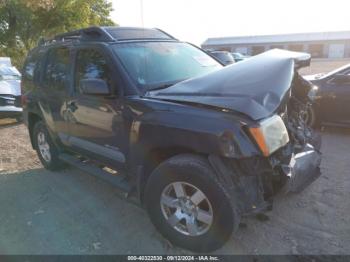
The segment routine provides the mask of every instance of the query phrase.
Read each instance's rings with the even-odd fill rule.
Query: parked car
[[[0,68],[0,118],[15,118],[20,122],[22,114],[21,99],[21,89],[20,85],[21,79],[21,75],[17,69],[11,65],[9,58],[5,59],[6,58],[1,58],[0,62],[7,62],[5,63],[1,63]]]
[[[251,56],[247,56],[240,53],[234,52],[235,53],[231,53],[235,61],[235,62],[239,62],[244,60],[250,57]]]
[[[27,91],[23,96],[24,120],[28,128],[32,145],[44,166],[51,170],[60,169],[67,163],[108,181],[120,189],[129,198],[136,197],[148,213],[155,227],[174,244],[195,251],[211,251],[221,247],[238,227],[241,217],[271,210],[273,196],[281,190],[288,192],[299,192],[320,175],[320,164],[319,141],[299,116],[301,110],[306,110],[310,100],[307,95],[311,88],[296,72],[299,67],[308,63],[311,57],[306,54],[275,50],[257,56],[244,63],[224,67],[204,51],[190,44],[182,42],[157,29],[113,27],[93,27],[60,35],[31,51],[25,63],[23,74],[23,84]]]
[[[319,74],[305,77],[315,85],[315,91],[313,95],[315,96],[315,102],[314,104],[306,116],[308,122],[312,125],[319,125],[323,124],[327,125],[350,126],[350,63],[344,66],[326,74]]]
[[[226,51],[210,51],[209,53],[217,59],[224,65],[229,65],[235,63],[235,61],[233,57],[230,52]]]

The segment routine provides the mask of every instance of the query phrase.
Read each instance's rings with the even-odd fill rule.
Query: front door
[[[69,134],[69,143],[74,150],[98,160],[109,165],[120,167],[124,167],[127,147],[127,141],[125,137],[123,116],[122,115],[122,103],[119,97],[118,87],[116,84],[115,70],[107,56],[101,48],[81,48],[76,51],[75,69],[74,76],[74,89],[70,97],[67,101],[67,107]],[[84,94],[80,87],[81,80],[94,79],[104,80],[107,84],[110,91],[110,95],[94,95]]]

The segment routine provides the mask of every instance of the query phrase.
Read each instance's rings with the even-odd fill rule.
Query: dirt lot
[[[0,120],[0,254],[170,254],[187,254],[188,252],[172,246],[157,233],[143,210],[136,206],[121,199],[117,191],[109,184],[96,179],[73,168],[60,172],[50,172],[43,169],[35,153],[31,148],[26,128],[22,125]],[[219,254],[350,254],[350,228],[349,224],[350,206],[350,130],[327,128],[322,132],[323,148],[322,176],[303,192],[297,195],[281,195],[276,198],[273,211],[268,213],[269,221],[261,222],[254,218],[243,219],[247,226],[240,229],[223,248],[214,253]],[[324,66],[314,65],[309,73],[319,73]],[[327,69],[333,67],[328,64]]]

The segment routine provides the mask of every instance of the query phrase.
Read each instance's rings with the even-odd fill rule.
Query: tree
[[[21,66],[27,52],[35,46],[41,37],[48,38],[60,33],[94,25],[116,25],[109,17],[112,10],[112,3],[108,0],[0,0],[0,56],[11,56],[15,65]]]

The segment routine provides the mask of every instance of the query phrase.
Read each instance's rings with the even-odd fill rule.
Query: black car
[[[299,114],[308,108],[310,85],[300,77],[296,70],[301,66],[309,63],[310,55],[276,50],[259,55],[246,62],[224,67],[200,49],[190,44],[179,41],[162,31],[155,29],[100,27],[93,27],[61,35],[45,42],[30,52],[23,68],[23,84],[26,91],[23,98],[24,120],[28,127],[32,144],[44,166],[52,170],[60,169],[67,163],[112,183],[124,193],[125,197],[138,199],[140,204],[146,209],[153,223],[160,232],[174,244],[195,251],[210,251],[219,248],[238,227],[241,217],[271,210],[273,196],[281,190],[288,192],[299,192],[321,174],[319,168],[321,159],[319,151],[320,142]]]
[[[315,103],[306,116],[311,125],[319,125],[323,124],[327,125],[350,126],[350,63],[329,73],[325,74],[319,74],[305,77],[308,79],[315,85],[313,94],[315,97]]]
[[[230,52],[226,51],[209,51],[209,54],[216,58],[218,60],[224,65],[229,65],[235,63],[235,60]]]

